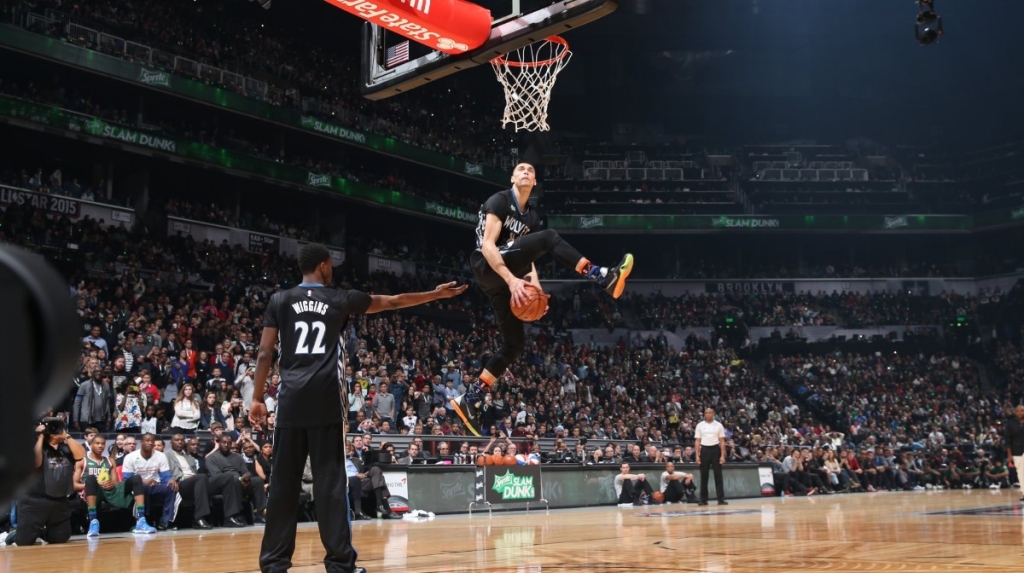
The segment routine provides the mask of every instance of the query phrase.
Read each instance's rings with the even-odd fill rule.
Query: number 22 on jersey
[[[316,321],[311,323],[303,321],[296,321],[295,328],[299,334],[295,354],[326,354],[326,348],[323,344],[324,337],[327,329],[325,323],[320,321]],[[314,340],[312,348],[307,347],[307,340],[311,330],[314,336]]]

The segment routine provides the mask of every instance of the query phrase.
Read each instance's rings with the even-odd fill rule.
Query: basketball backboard
[[[477,4],[489,9],[492,16],[491,34],[481,47],[455,56],[430,49],[414,42],[408,45],[408,60],[404,62],[406,51],[405,38],[369,22],[364,23],[361,80],[361,90],[364,96],[372,100],[384,99],[408,91],[457,72],[490,62],[494,58],[554,35],[559,35],[594,21],[616,10],[618,0],[472,0]]]

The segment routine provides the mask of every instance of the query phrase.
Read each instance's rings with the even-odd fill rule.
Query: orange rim
[[[535,67],[548,66],[565,58],[569,53],[569,44],[565,39],[559,36],[550,36],[544,40],[564,47],[561,53],[552,58],[535,62],[530,62],[510,61],[504,56],[499,56],[493,59],[492,63],[498,65],[506,65],[514,67]]]

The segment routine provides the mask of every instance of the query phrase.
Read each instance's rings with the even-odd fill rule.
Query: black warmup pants
[[[622,487],[618,502],[623,504],[628,503],[636,504],[640,503],[642,494],[646,492],[649,496],[653,494],[653,490],[649,482],[638,480],[635,481],[626,479],[622,481]]]
[[[495,312],[496,321],[502,335],[503,347],[491,356],[484,368],[496,377],[503,375],[509,364],[521,354],[525,346],[524,324],[512,313],[510,304],[511,294],[505,282],[489,265],[481,251],[477,250],[471,255],[471,264],[478,284],[488,297]],[[548,229],[516,238],[510,245],[498,245],[506,266],[514,275],[521,278],[530,272],[532,263],[549,252],[563,265],[573,270],[583,256],[554,230]]]
[[[345,469],[345,440],[342,423],[305,428],[279,427],[275,429],[275,452],[272,471],[274,478],[271,483],[266,514],[266,524],[260,559],[260,568],[263,573],[285,573],[292,565],[291,559],[294,552],[301,479],[307,456],[311,458],[314,497],[316,501],[320,536],[327,553],[324,562],[327,573],[351,573],[355,567],[357,554],[352,544],[350,516],[346,491],[347,480]]]
[[[667,482],[663,493],[664,497],[664,502],[669,503],[681,502],[685,498],[685,493],[683,485],[683,480],[673,480]]]
[[[41,537],[49,543],[66,543],[71,535],[71,524],[72,502],[65,498],[52,498],[30,495],[19,499],[17,503],[17,528],[14,539],[8,539],[8,543],[13,543],[21,547],[30,546],[34,544],[37,538]]]
[[[717,444],[712,446],[701,446],[700,465],[700,475],[701,479],[700,490],[700,501],[707,502],[708,498],[709,484],[708,480],[709,474],[709,470],[713,468],[717,497],[720,502],[725,500],[722,468],[721,459],[722,453],[720,445]]]

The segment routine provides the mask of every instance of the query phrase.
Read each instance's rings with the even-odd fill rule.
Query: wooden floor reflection
[[[358,522],[353,529],[361,565],[371,571],[520,573],[694,571],[729,572],[800,571],[962,571],[981,572],[1024,571],[1024,510],[1016,491],[976,490],[904,493],[882,493],[804,498],[737,500],[726,506],[673,505],[626,509],[602,508],[506,514],[438,517],[430,521]],[[67,545],[0,549],[0,571],[18,573],[57,571],[63,573],[137,573],[148,572],[239,573],[256,571],[262,528],[214,531],[200,535],[187,530],[144,537],[126,534],[91,540],[76,537]],[[322,550],[315,526],[299,527],[294,573],[324,572]]]

